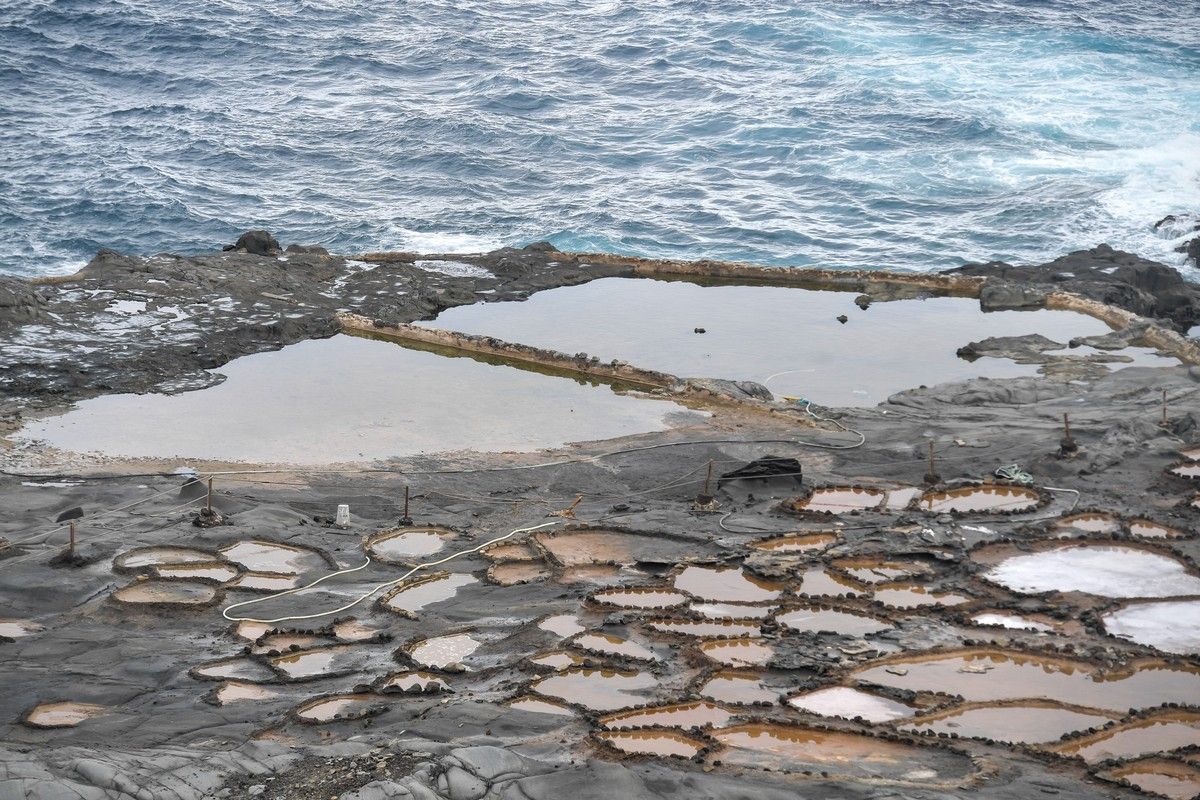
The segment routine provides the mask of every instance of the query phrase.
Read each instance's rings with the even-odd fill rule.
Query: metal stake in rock
[[[401,526],[411,526],[414,524],[409,512],[410,504],[410,488],[406,484],[404,491],[404,507],[403,514],[398,523]]]
[[[222,515],[213,508],[213,477],[207,479],[207,485],[206,504],[204,508],[199,511],[192,521],[194,526],[205,528],[218,526],[224,523],[224,519]]]
[[[1065,457],[1070,457],[1076,454],[1079,448],[1071,433],[1069,421],[1069,414],[1064,413],[1063,417],[1064,427],[1064,436],[1060,441],[1060,456]]]
[[[710,459],[707,466],[706,476],[702,491],[695,499],[692,504],[693,511],[710,512],[716,511],[719,507],[719,504],[711,492],[711,484],[715,461]]]
[[[1162,388],[1162,416],[1160,426],[1164,428],[1169,428],[1167,393],[1167,388]]]
[[[923,479],[924,483],[931,486],[935,485],[941,482],[941,478],[936,471],[935,448],[933,440],[930,440],[928,444],[929,456],[929,466],[928,471]]]

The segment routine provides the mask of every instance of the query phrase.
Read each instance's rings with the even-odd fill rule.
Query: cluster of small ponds
[[[992,745],[1026,746],[1081,760],[1103,775],[1176,798],[1200,788],[1200,771],[1171,753],[1200,744],[1200,666],[1169,656],[1200,654],[1200,576],[1170,545],[1194,534],[1145,519],[1087,510],[1046,521],[1040,537],[989,543],[969,550],[974,576],[923,555],[848,555],[833,510],[825,527],[740,543],[756,569],[699,555],[693,541],[631,531],[586,528],[544,532],[486,550],[487,576],[443,571],[408,580],[378,599],[376,616],[339,620],[319,630],[293,631],[245,621],[234,630],[247,652],[196,665],[192,677],[216,684],[209,697],[219,705],[288,702],[296,722],[330,725],[387,713],[402,695],[453,694],[494,685],[496,672],[519,667],[526,679],[505,700],[513,711],[590,726],[594,745],[613,754],[698,759],[854,779],[870,777],[917,785],[968,785],[976,768],[961,752],[931,747],[927,740],[973,740]],[[244,582],[247,576],[279,578],[284,588],[330,566],[321,552],[278,542],[250,539],[215,550],[186,547],[143,547],[117,555],[113,569],[137,576],[112,596],[124,608],[192,608],[212,603],[217,592],[269,589]],[[575,610],[539,619],[518,653],[506,652],[497,630],[454,627],[386,648],[388,620],[418,620],[462,593],[533,582],[554,582],[586,598]],[[1083,630],[1072,619],[1018,609],[1020,599],[1053,596],[1057,606],[1094,611],[1097,631],[1144,646],[1117,664],[1102,665],[1053,647],[1060,634]],[[375,559],[396,564],[423,562],[462,536],[445,528],[403,528],[369,537],[363,546]],[[994,643],[903,651],[891,635],[910,619],[931,615]],[[1032,510],[1045,502],[1035,490],[986,485],[955,490],[958,514],[978,514],[1024,496]],[[60,700],[33,708],[24,721],[41,729],[76,725],[112,709]],[[847,657],[821,681],[786,666],[795,653],[833,648]],[[903,507],[924,508],[929,496],[896,488],[881,490],[871,508],[889,509],[892,494],[903,496]],[[355,691],[321,694],[310,689],[339,676],[353,676]],[[4,635],[37,635],[32,622],[1,622]],[[503,569],[511,564],[527,568],[517,581]],[[614,613],[625,621],[616,628],[603,624]],[[645,571],[648,563],[678,566]]]

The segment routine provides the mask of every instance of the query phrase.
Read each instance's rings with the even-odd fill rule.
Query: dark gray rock
[[[241,234],[232,249],[256,255],[276,255],[282,250],[279,243],[267,230],[251,230]]]
[[[1034,300],[1038,294],[1058,290],[1065,290],[1151,318],[1163,320],[1182,333],[1200,322],[1200,285],[1186,282],[1180,272],[1172,267],[1103,245],[1088,250],[1077,251],[1041,265],[1017,266],[998,261],[981,264],[967,264],[946,273],[988,277],[988,281],[981,294],[981,304],[984,309],[1035,307]]]

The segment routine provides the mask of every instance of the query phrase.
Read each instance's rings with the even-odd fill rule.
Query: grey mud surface
[[[1030,548],[1053,538],[1055,518],[1084,508],[1161,522],[1184,535],[1135,544],[1178,559],[1195,575],[1200,508],[1190,502],[1200,485],[1166,471],[1200,436],[1200,370],[1165,366],[1069,380],[1051,377],[977,381],[904,391],[877,408],[822,412],[865,435],[863,447],[838,449],[857,440],[825,423],[805,428],[790,417],[726,407],[698,426],[570,449],[548,461],[697,438],[739,441],[656,448],[535,469],[434,473],[445,465],[426,459],[401,471],[218,476],[215,505],[225,524],[194,526],[197,493],[174,474],[126,474],[110,463],[104,476],[0,475],[0,536],[18,544],[0,552],[1,616],[42,626],[25,637],[0,637],[0,799],[261,798],[587,800],[605,798],[1086,798],[1143,796],[1099,778],[1102,768],[1029,747],[904,735],[892,724],[813,716],[783,702],[798,691],[853,683],[852,673],[891,655],[988,645],[1071,659],[1099,670],[1117,670],[1150,658],[1191,670],[1196,662],[1104,635],[1098,615],[1120,603],[1080,593],[1019,595],[984,580],[970,549],[997,541]],[[46,285],[0,284],[0,408],[11,430],[23,415],[106,392],[194,388],[231,357],[332,333],[334,313],[345,308],[391,324],[426,317],[448,306],[621,273],[618,267],[586,268],[561,254],[514,250],[468,259],[497,277],[459,278],[427,272],[406,259],[367,264],[310,254],[129,258],[103,253],[72,281]],[[552,670],[527,659],[571,643],[537,624],[549,615],[574,615],[582,627],[635,641],[655,654],[652,663],[577,649],[585,667],[641,669],[655,680],[629,703],[655,705],[697,699],[704,680],[719,669],[689,637],[655,633],[647,619],[680,614],[615,609],[590,598],[610,586],[668,586],[687,564],[737,567],[779,588],[773,609],[817,604],[878,616],[888,627],[865,637],[793,631],[767,617],[759,635],[774,653],[756,672],[779,701],[732,708],[736,721],[767,721],[817,732],[837,731],[908,749],[913,759],[867,774],[836,760],[786,766],[733,760],[706,729],[684,732],[705,747],[695,759],[627,757],[600,743],[597,714],[578,706],[559,716],[508,707]],[[475,579],[406,617],[368,601],[338,616],[278,625],[304,638],[303,653],[337,647],[330,672],[299,681],[272,667],[268,640],[255,654],[220,612],[229,603],[265,595],[219,586],[217,605],[122,605],[111,594],[139,578],[139,569],[114,569],[113,557],[139,547],[173,545],[209,552],[249,539],[307,547],[300,580],[363,563],[365,537],[397,526],[406,485],[412,489],[414,523],[447,529],[444,554],[469,549],[521,526],[553,521],[568,529],[537,534],[519,555],[468,554],[437,568]],[[1047,491],[1045,505],[1022,515],[952,515],[902,509],[828,517],[796,515],[783,505],[816,485],[920,486],[930,439],[936,444],[941,480],[987,479],[998,466],[1019,463]],[[806,597],[799,575],[853,555],[912,562],[926,587],[967,597],[959,606],[885,607],[863,595]],[[408,651],[426,637],[467,631],[482,644],[460,663],[433,670],[449,690],[384,692],[386,676],[415,669]],[[319,613],[401,573],[398,566],[376,562],[308,593],[246,609],[283,615]],[[767,455],[799,459],[804,481],[721,482],[714,513],[692,508],[710,459],[721,474]],[[93,703],[103,710],[75,727],[40,729],[22,723],[28,710],[53,700]],[[233,658],[266,697],[219,704],[219,682],[195,668]],[[313,698],[346,693],[370,695],[368,712],[313,725],[295,713]],[[837,531],[831,549],[781,554],[749,546],[768,536],[807,531]],[[968,617],[986,609],[1050,620],[1056,632],[1046,634],[972,625]],[[84,510],[76,559],[55,559],[64,542],[56,518],[77,506]],[[349,615],[379,633],[366,641],[339,641],[325,625]],[[121,333],[113,300],[142,301],[151,320]],[[892,693],[892,698],[939,710],[959,701],[950,695]],[[527,457],[477,455],[466,466],[486,470],[531,463]],[[504,586],[494,580],[504,563],[526,564],[528,582]],[[1081,449],[1072,459],[1058,454],[1063,412]],[[573,546],[560,541],[582,527],[607,532],[599,544]],[[349,528],[329,524],[340,503],[351,505]],[[553,515],[581,496],[572,520]],[[1170,402],[1166,427],[1160,425],[1162,389]],[[1120,708],[1120,719],[1153,711]],[[1184,764],[1196,748],[1170,755]]]

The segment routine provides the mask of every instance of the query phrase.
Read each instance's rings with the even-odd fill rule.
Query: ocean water
[[[267,227],[286,242],[322,243],[342,253],[381,248],[469,251],[547,238],[563,249],[596,249],[655,256],[734,258],[763,263],[930,270],[993,257],[1025,263],[1105,241],[1196,273],[1151,226],[1162,215],[1200,209],[1200,3],[1139,0],[842,0],[838,2],[678,0],[350,3],[339,0],[0,0],[0,272],[39,274],[72,271],[102,246],[138,253],[215,250],[249,227]]]

